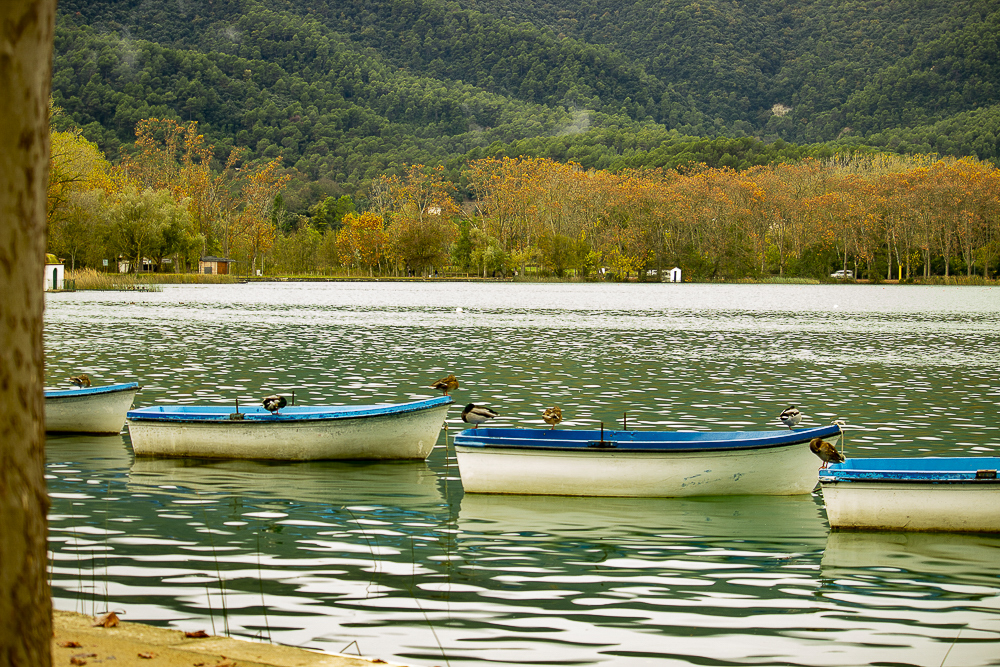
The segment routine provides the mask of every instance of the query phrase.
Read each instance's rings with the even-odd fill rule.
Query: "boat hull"
[[[820,462],[808,448],[808,440],[763,446],[713,446],[712,442],[688,443],[687,448],[675,446],[630,448],[623,441],[613,448],[582,445],[574,447],[464,445],[474,437],[468,430],[456,438],[456,452],[464,490],[470,493],[623,497],[671,497],[737,495],[793,495],[810,493],[816,486]],[[840,431],[833,426],[835,435],[828,433],[823,437],[835,443]],[[608,437],[614,439],[622,432],[610,432]]]
[[[963,532],[1000,532],[1000,481],[995,478],[1000,458],[979,457],[928,459],[857,459],[821,471],[820,479],[829,522],[832,528],[868,530]]]
[[[233,410],[222,408],[176,413],[176,418],[170,418],[170,407],[158,415],[149,408],[128,412],[128,427],[134,453],[138,456],[217,458],[300,461],[317,460],[425,460],[436,442],[452,400],[433,399],[394,406],[366,406],[350,409],[285,407],[275,417],[259,408],[244,411],[242,419],[232,420],[228,416]]]
[[[77,389],[45,391],[45,428],[47,432],[60,433],[87,433],[112,435],[120,433],[125,423],[127,410],[131,407],[140,386],[136,383],[124,383],[114,385]]]

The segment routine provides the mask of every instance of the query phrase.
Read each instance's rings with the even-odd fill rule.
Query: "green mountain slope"
[[[931,151],[996,160],[1000,157],[1000,2],[984,0],[820,0],[789,1],[570,0],[177,0],[173,2],[60,0],[52,94],[67,116],[111,154],[130,141],[136,120],[150,115],[197,121],[221,153],[233,145],[247,146],[257,158],[279,155],[312,179],[330,179],[354,188],[376,174],[408,162],[445,163],[456,174],[464,158],[526,151],[601,168],[663,163],[668,155],[688,155],[696,137],[756,137],[734,145],[745,152],[711,151],[738,167],[787,154],[787,146],[772,152],[760,147],[777,139],[796,144],[871,145],[902,151]]]

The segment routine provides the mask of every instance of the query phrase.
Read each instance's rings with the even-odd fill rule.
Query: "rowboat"
[[[404,403],[346,406],[286,406],[274,414],[260,406],[214,405],[210,406],[162,405],[141,408],[127,412],[128,429],[134,453],[139,456],[184,457],[303,461],[307,460],[362,459],[380,460],[395,459],[424,460],[436,442],[452,399],[447,396]]]
[[[1000,479],[996,478],[1000,465],[1000,457],[922,457],[918,458],[876,458],[850,459],[821,470],[819,476],[830,527],[880,530],[979,532],[1000,532]]]
[[[816,487],[819,462],[807,446],[810,440],[818,437],[835,444],[843,432],[838,424],[814,428],[773,431],[691,432],[595,430],[561,430],[482,428],[463,430],[454,441],[464,491],[472,493],[636,497],[667,497],[758,494],[765,495],[792,495],[809,493]]]
[[[44,391],[46,432],[72,432],[102,434],[119,434],[125,423],[126,413],[132,405],[135,396],[139,389],[138,383],[133,382],[109,385]]]

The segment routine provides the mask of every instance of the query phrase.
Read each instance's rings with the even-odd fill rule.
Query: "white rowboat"
[[[793,495],[810,493],[816,486],[820,462],[807,446],[811,438],[819,437],[835,444],[841,435],[841,428],[837,425],[786,431],[736,432],[589,431],[479,428],[465,430],[455,438],[455,448],[464,489],[471,493],[638,497],[666,497],[757,494],[768,495]]]
[[[820,480],[829,522],[832,528],[880,530],[974,532],[1000,532],[1000,479],[996,478],[1000,465],[1000,457],[922,457],[918,458],[878,458],[850,459],[820,471]]]
[[[126,412],[132,405],[134,398],[140,387],[136,382],[104,386],[45,391],[45,431],[54,432],[107,434],[111,435],[120,433],[125,423]]]
[[[352,406],[286,406],[274,415],[262,407],[210,406],[163,405],[141,408],[127,412],[127,420],[133,451],[138,456],[184,457],[304,461],[309,460],[351,460],[426,459],[437,440],[452,399],[447,396],[405,403]]]

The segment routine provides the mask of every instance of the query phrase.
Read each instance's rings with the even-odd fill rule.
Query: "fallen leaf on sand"
[[[70,660],[70,664],[78,666],[85,665],[87,664],[86,660],[76,657],[72,657]]]
[[[102,626],[106,628],[117,627],[119,624],[119,617],[112,611],[99,618],[93,626],[94,627]]]
[[[82,646],[79,642],[71,640],[60,642],[56,645],[63,648],[78,648]]]
[[[151,651],[147,651],[149,652],[142,652],[138,653],[138,657],[141,658],[146,659],[150,659],[154,658],[156,654]]]
[[[203,630],[198,630],[194,631],[185,632],[185,638],[206,638],[210,636]]]

